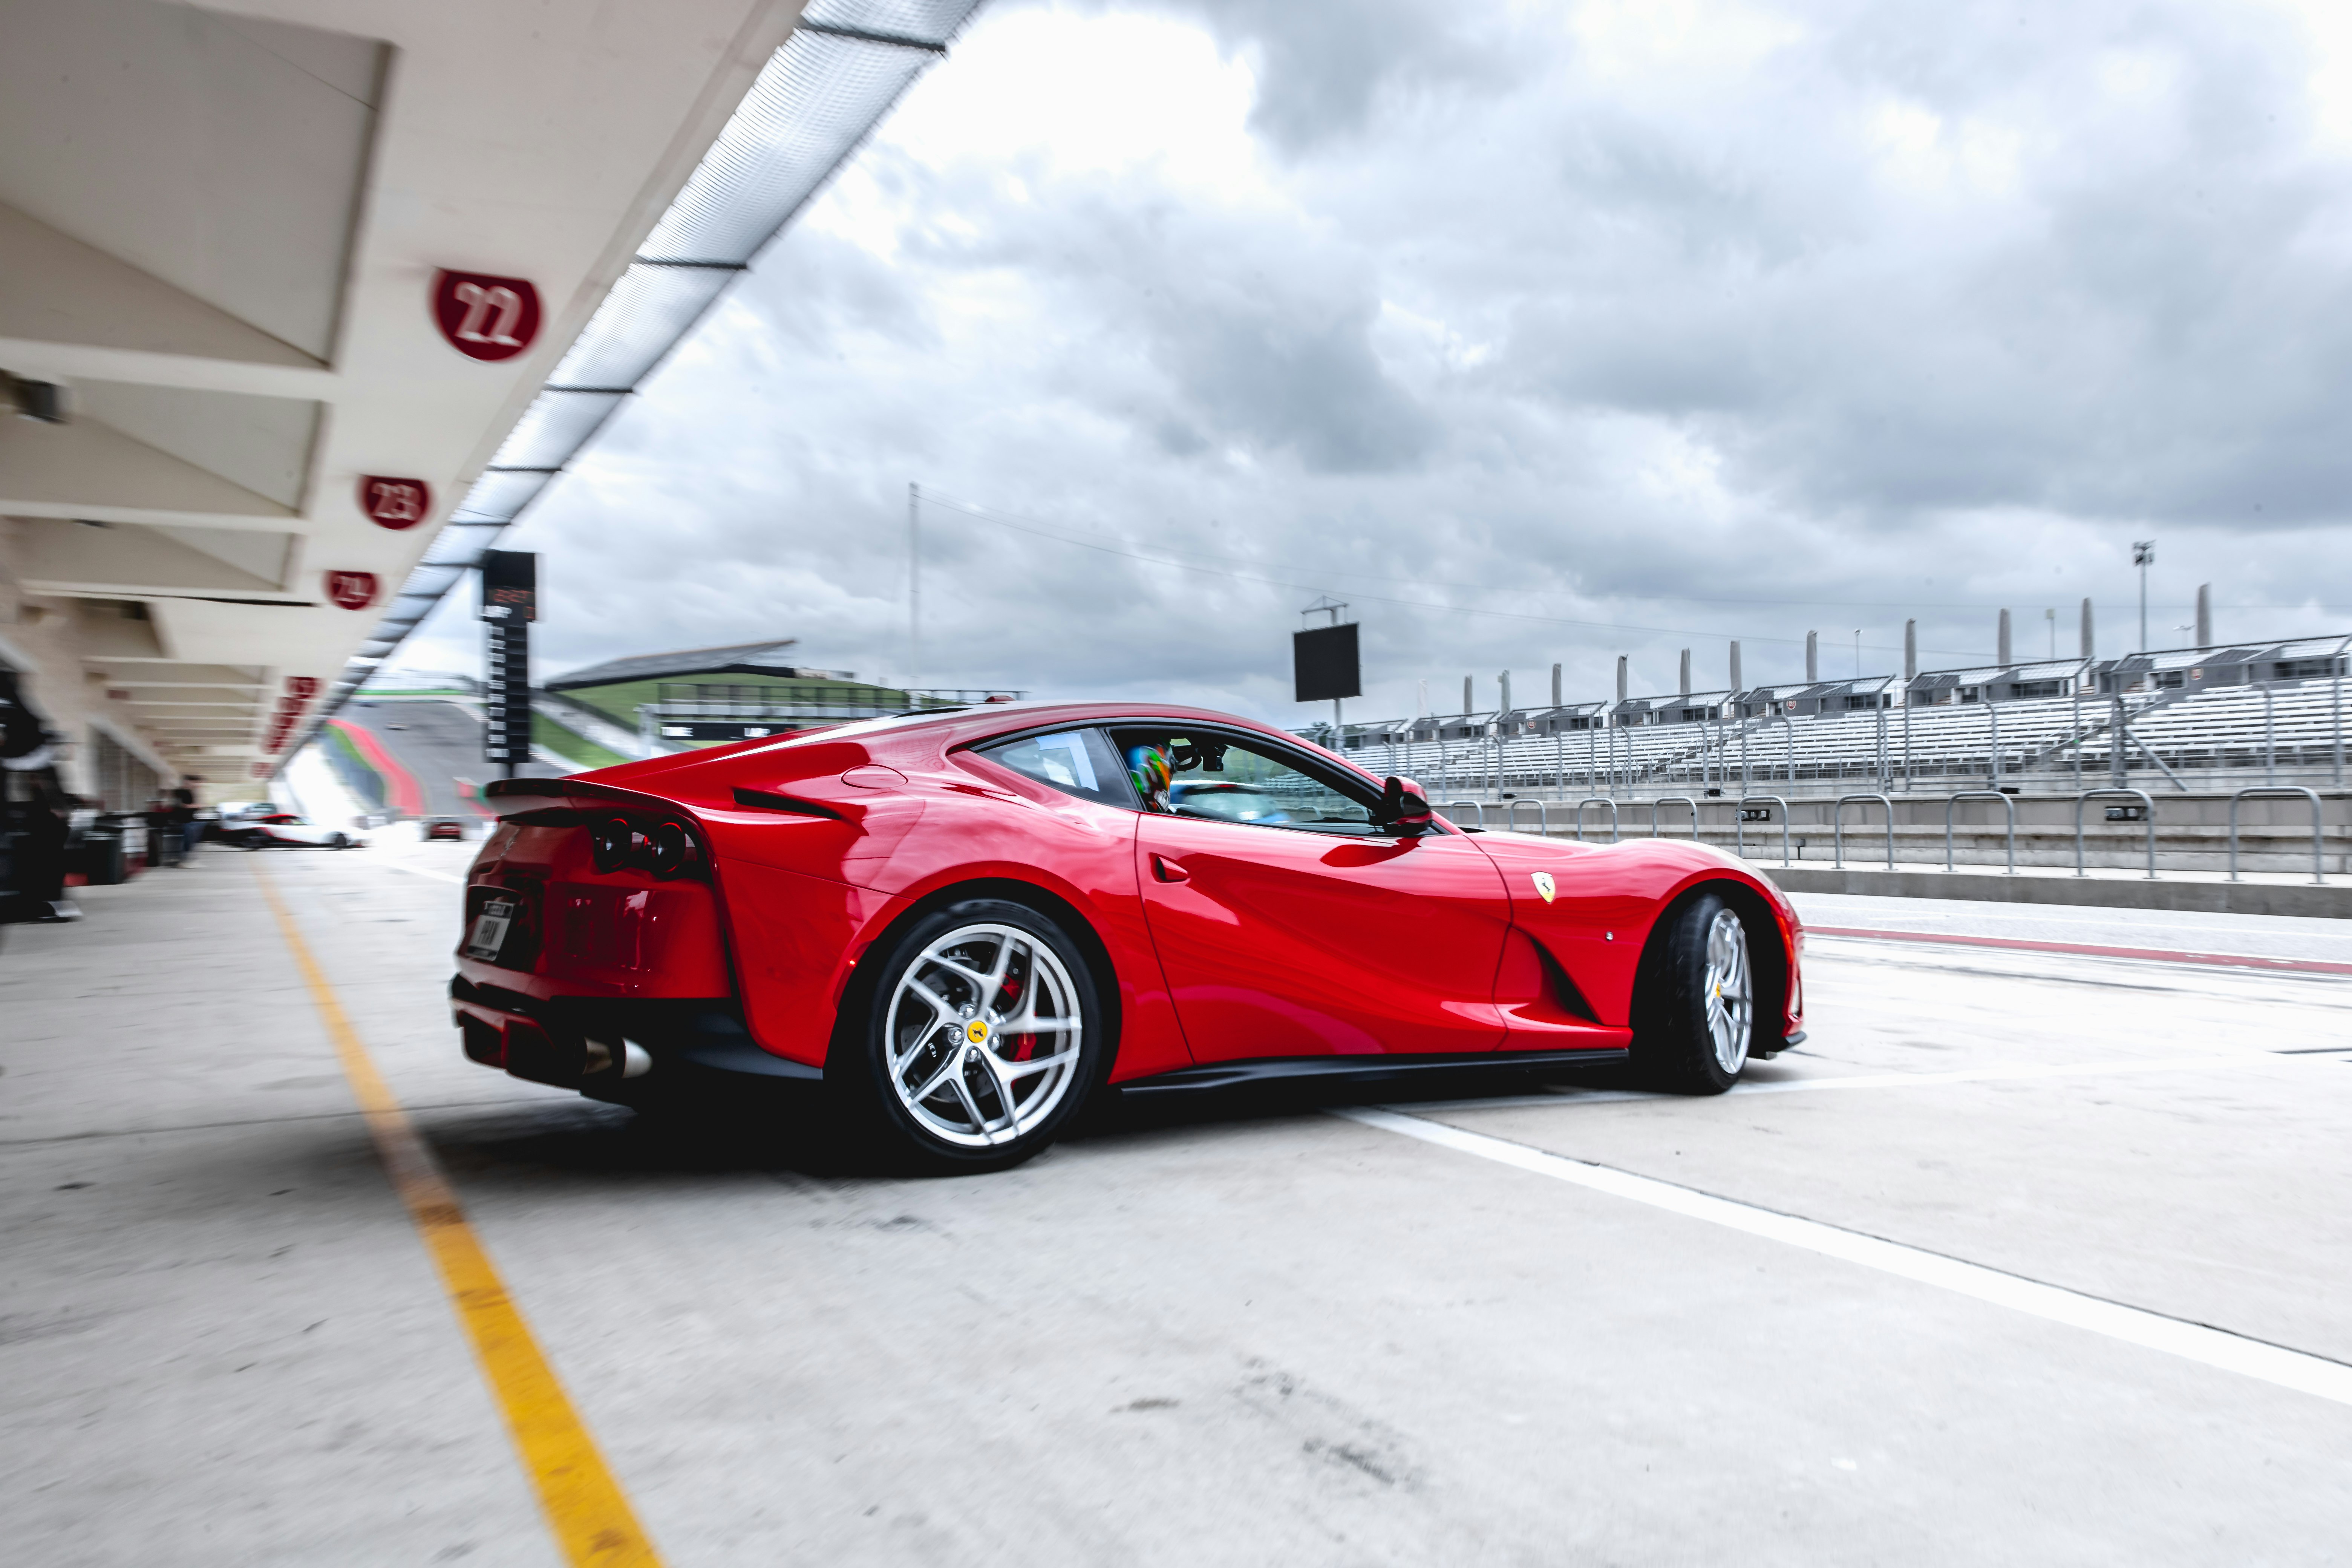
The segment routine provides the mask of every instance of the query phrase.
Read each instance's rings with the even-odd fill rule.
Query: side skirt
[[[1623,1063],[1631,1054],[1625,1049],[1591,1049],[1570,1052],[1507,1052],[1459,1055],[1344,1056],[1275,1058],[1201,1065],[1112,1085],[1122,1093],[1135,1095],[1190,1092],[1269,1082],[1327,1079],[1371,1082],[1433,1072],[1534,1069],[1586,1067]]]

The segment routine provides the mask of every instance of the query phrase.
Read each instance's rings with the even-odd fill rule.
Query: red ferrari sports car
[[[1146,705],[1033,703],[919,712],[636,762],[568,778],[500,780],[485,792],[500,819],[470,870],[452,1001],[467,1055],[480,1063],[626,1104],[669,1088],[743,1074],[819,1085],[902,1154],[933,1169],[1000,1169],[1044,1148],[1106,1084],[1133,1092],[1321,1073],[1391,1074],[1486,1064],[1528,1069],[1629,1059],[1658,1086],[1710,1094],[1801,1037],[1798,916],[1771,883],[1738,860],[1690,840],[1589,844],[1461,827],[1434,814],[1412,781],[1378,777],[1278,730],[1216,712]]]

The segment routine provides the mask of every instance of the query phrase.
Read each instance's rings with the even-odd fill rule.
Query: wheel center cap
[[[964,1035],[969,1043],[975,1046],[984,1045],[990,1037],[991,1030],[987,1022],[982,1019],[974,1018],[964,1025]]]

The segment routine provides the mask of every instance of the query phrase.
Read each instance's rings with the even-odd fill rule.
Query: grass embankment
[[[347,787],[375,810],[383,811],[392,793],[387,780],[361,751],[349,733],[335,724],[323,726],[329,742],[331,762]]]
[[[629,760],[579,735],[542,712],[534,710],[532,734],[533,745],[544,748],[565,759],[582,772],[617,765]]]

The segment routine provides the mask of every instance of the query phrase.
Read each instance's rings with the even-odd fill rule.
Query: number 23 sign
[[[541,324],[541,308],[535,287],[527,279],[444,270],[436,273],[433,295],[434,316],[445,339],[460,353],[482,361],[502,361],[525,352],[535,340]]]

